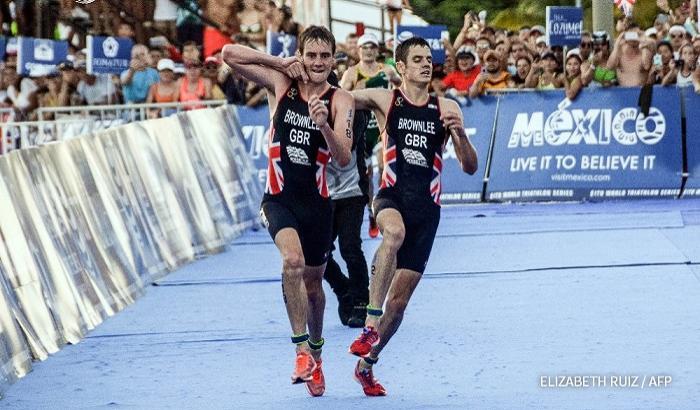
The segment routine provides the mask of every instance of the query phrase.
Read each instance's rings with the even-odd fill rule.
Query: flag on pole
[[[615,5],[626,15],[624,16],[631,16],[633,7],[636,1],[637,0],[614,0]]]

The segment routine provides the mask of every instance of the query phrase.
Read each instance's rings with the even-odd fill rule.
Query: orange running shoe
[[[317,365],[314,359],[310,353],[303,351],[299,351],[296,356],[295,369],[291,377],[292,381],[292,384],[296,384],[311,381],[313,372],[316,370]]]
[[[386,391],[382,385],[374,378],[373,373],[371,368],[364,369],[360,369],[360,361],[358,361],[354,373],[354,377],[357,382],[362,386],[365,395],[370,396],[385,396],[387,395]]]
[[[312,374],[312,380],[306,382],[307,390],[311,396],[316,397],[322,396],[325,391],[325,380],[322,369],[322,360],[319,358],[316,362],[317,367]]]
[[[371,216],[369,218],[369,226],[368,233],[370,237],[371,238],[377,238],[380,232],[378,225],[375,218]]]
[[[368,356],[372,348],[378,344],[380,340],[380,337],[377,331],[372,326],[368,326],[362,329],[362,333],[354,340],[349,349],[349,353],[360,357],[364,357]]]

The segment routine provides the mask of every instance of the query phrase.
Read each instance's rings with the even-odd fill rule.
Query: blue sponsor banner
[[[445,52],[442,39],[450,37],[446,26],[442,25],[416,26],[407,26],[399,25],[397,28],[397,38],[401,41],[414,36],[424,38],[431,46],[433,62],[440,64],[444,63],[445,59]]]
[[[700,114],[700,95],[696,94],[691,86],[682,90],[685,105],[686,129],[686,140],[688,171],[688,178],[683,193],[683,197],[700,197],[700,121],[698,121]]]
[[[67,59],[68,51],[68,43],[65,41],[57,41],[45,39],[37,39],[29,37],[19,37],[17,60],[18,58],[17,70],[18,74],[32,76],[43,76],[55,72],[59,63]]]
[[[494,122],[496,118],[498,98],[494,96],[483,96],[478,99],[472,100],[468,106],[462,108],[465,130],[477,152],[479,166],[477,172],[473,175],[466,174],[462,170],[456,157],[451,137],[447,144],[443,157],[442,191],[441,200],[442,204],[472,202],[480,202],[481,198],[489,149],[492,137]]]
[[[682,158],[680,98],[676,87],[655,87],[653,97],[653,104],[647,117],[642,116],[636,104],[640,92],[639,88],[629,88],[584,90],[569,107],[562,103],[565,94],[561,91],[514,94],[503,96],[499,106],[498,122],[487,189],[487,200],[506,201],[545,200],[564,200],[673,197],[679,195],[682,177]]]
[[[276,33],[269,31],[267,33],[267,50],[268,54],[284,58],[293,56],[297,50],[297,37],[292,35],[283,33]]]
[[[112,37],[87,36],[87,65],[86,70],[88,74],[119,74],[128,69],[131,58],[131,50],[133,46],[133,42],[130,38]]]
[[[7,41],[5,37],[0,36],[0,61],[3,61],[5,57],[7,44]]]
[[[267,179],[268,145],[268,134],[270,122],[268,105],[253,108],[242,106],[236,106],[237,112],[241,126],[246,150],[258,171],[258,178],[261,184],[265,184]]]
[[[583,12],[582,8],[576,7],[568,7],[546,6],[546,21],[547,43],[550,46],[559,46],[578,47],[580,44],[583,25]]]

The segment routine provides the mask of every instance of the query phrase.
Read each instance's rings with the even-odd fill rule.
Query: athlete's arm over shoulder
[[[392,95],[393,97],[392,91],[380,88],[372,88],[368,89],[355,90],[351,92],[355,100],[355,109],[360,110],[370,110],[379,111],[382,115],[386,116],[386,111],[391,103]]]
[[[289,74],[291,69],[296,69],[299,67],[292,67],[294,64],[301,65],[301,63],[295,63],[296,57],[291,57],[285,59],[267,54],[242,45],[234,44],[225,45],[222,51],[223,59],[225,63],[249,80],[254,82],[273,92],[277,95],[285,92],[291,82]],[[301,69],[303,72],[303,65]]]
[[[445,128],[451,135],[456,155],[463,171],[472,175],[478,170],[478,160],[476,151],[464,129],[464,124],[462,111],[455,101],[440,97],[439,104],[441,108],[442,118]]]

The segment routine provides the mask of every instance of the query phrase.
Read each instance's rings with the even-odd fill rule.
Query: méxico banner
[[[501,201],[546,200],[562,200],[675,197],[679,194],[682,177],[682,158],[680,97],[676,87],[655,87],[653,95],[653,102],[648,116],[644,116],[637,105],[639,88],[631,88],[583,90],[571,105],[562,104],[564,97],[563,91],[555,91],[507,95],[501,100],[486,200]]]

